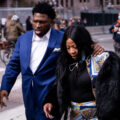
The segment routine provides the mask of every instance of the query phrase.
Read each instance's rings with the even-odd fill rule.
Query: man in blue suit
[[[8,65],[7,66],[5,73],[2,80],[1,89],[1,105],[4,105],[3,101],[3,97],[8,98],[8,96],[16,80],[16,79],[20,72],[21,72],[22,76],[22,84],[23,98],[25,107],[25,111],[27,120],[48,120],[50,119],[46,118],[43,112],[42,108],[42,104],[56,77],[55,76],[56,61],[60,53],[60,43],[62,39],[63,35],[63,33],[52,28],[53,22],[56,16],[54,9],[47,3],[43,2],[39,2],[33,9],[32,11],[33,15],[33,26],[34,30],[26,33],[18,38],[14,52],[12,57]]]

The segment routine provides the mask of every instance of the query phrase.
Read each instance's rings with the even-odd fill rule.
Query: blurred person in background
[[[68,26],[71,26],[72,24],[73,18],[70,18],[68,22]]]
[[[87,26],[87,18],[83,18],[83,22],[84,26]]]
[[[118,14],[118,18],[116,22],[112,24],[112,25],[109,30],[111,34],[112,33],[113,33],[113,37],[114,43],[113,42],[114,49],[117,55],[120,57],[120,39],[119,35],[120,29],[120,11]]]
[[[6,40],[5,35],[5,28],[6,18],[1,18],[1,28],[2,26],[1,33],[1,38],[4,42]]]
[[[25,33],[25,31],[23,27],[19,21],[19,17],[17,15],[13,15],[10,22],[8,27],[7,28],[7,41],[14,46],[15,46],[16,42],[18,37],[24,33]]]
[[[54,23],[54,28],[57,30],[59,30],[59,25],[56,23]]]
[[[60,29],[58,29],[64,32],[66,30],[67,26],[67,20],[63,19],[60,21]]]
[[[11,19],[13,15],[11,12],[9,15],[8,13],[8,17],[5,24],[5,36],[7,39],[7,32],[11,22]]]
[[[81,18],[78,18],[77,21],[77,25],[79,25],[83,27],[84,27],[84,26],[83,22]]]
[[[77,25],[77,20],[75,16],[74,17],[69,19],[68,24],[68,26]]]
[[[54,22],[54,28],[57,30],[61,29],[60,28],[60,20],[61,19],[57,18],[56,19]]]
[[[32,20],[31,16],[28,16],[26,20],[26,31],[32,30],[33,29],[32,26]]]

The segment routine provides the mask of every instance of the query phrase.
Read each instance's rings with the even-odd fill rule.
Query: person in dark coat
[[[57,102],[59,107],[58,106],[60,116],[64,118],[64,120],[67,120],[68,112],[68,108],[71,108],[71,112],[70,114],[71,120],[90,120],[88,119],[95,120],[120,120],[119,107],[120,109],[120,59],[114,52],[106,51],[96,56],[92,56],[93,48],[90,46],[95,43],[93,42],[89,33],[84,27],[80,26],[71,26],[65,31],[61,45],[61,54],[58,63],[56,71],[57,73],[56,83],[47,96],[45,102],[43,106],[44,111],[47,117],[51,118],[53,117],[50,111],[57,106]],[[56,104],[55,102],[56,99]]]
[[[120,57],[120,41],[119,34],[120,28],[119,30],[120,24],[120,11],[118,14],[118,18],[116,22],[112,24],[112,25],[109,29],[110,33],[113,33],[113,37],[114,43],[113,42],[114,49],[117,55]]]
[[[32,21],[31,16],[28,16],[26,20],[26,30],[28,31],[33,29],[32,25]]]

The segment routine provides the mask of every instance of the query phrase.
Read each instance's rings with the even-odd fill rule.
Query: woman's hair
[[[63,39],[61,45],[61,55],[60,59],[61,57],[61,62],[65,63],[64,62],[65,62],[65,58],[67,63],[70,64],[70,62],[72,59],[72,57],[68,54],[66,46],[66,42],[68,38],[69,40],[69,38],[73,40],[75,43],[78,49],[78,60],[81,60],[83,53],[85,56],[86,57],[90,56],[93,51],[93,48],[90,46],[95,43],[93,42],[89,33],[84,27],[77,25],[73,25],[75,26],[71,26],[67,28],[64,34]],[[62,60],[63,57],[63,61]]]
[[[44,14],[48,15],[49,18],[54,19],[56,18],[56,14],[54,9],[53,6],[52,6],[46,2],[38,2],[35,6],[32,11],[33,16],[35,12],[36,13]]]

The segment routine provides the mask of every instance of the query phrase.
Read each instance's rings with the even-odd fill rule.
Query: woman
[[[71,110],[71,120],[99,120],[97,119],[104,120],[120,120],[119,110],[120,104],[120,60],[118,56],[112,52],[103,52],[102,54],[98,55],[95,57],[91,56],[93,50],[94,49],[90,46],[95,43],[93,42],[89,33],[84,27],[76,26],[71,26],[65,31],[62,42],[61,47],[61,55],[58,62],[57,71],[57,96],[60,114],[61,117],[65,112],[64,119],[67,120],[66,115],[67,117],[67,111],[70,106]],[[51,100],[49,96],[46,101],[50,103],[46,103],[43,107],[45,114],[50,118],[54,117],[50,113],[55,104]],[[50,92],[51,95],[54,92]],[[55,90],[50,90],[53,91]]]

